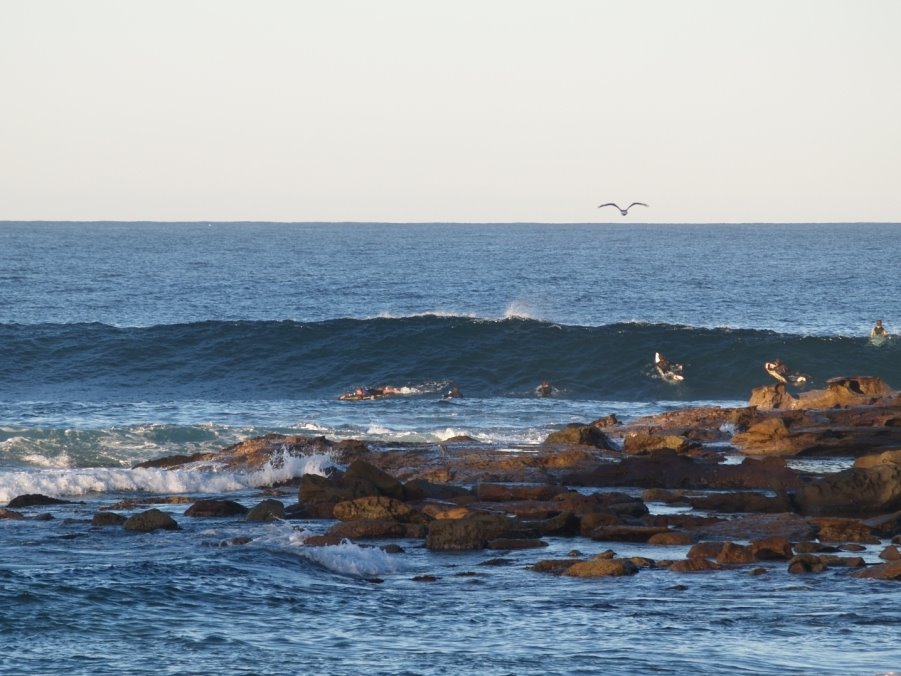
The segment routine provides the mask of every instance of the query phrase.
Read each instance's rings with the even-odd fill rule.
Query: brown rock
[[[723,564],[747,564],[756,562],[756,559],[751,548],[731,542],[725,542],[717,556],[717,562]]]
[[[901,560],[901,553],[896,545],[888,545],[880,552],[879,557],[887,561],[897,561]]]
[[[124,529],[129,531],[150,532],[161,529],[168,530],[176,530],[179,528],[177,523],[170,515],[155,508],[133,515],[126,520],[123,525]]]
[[[623,440],[623,452],[634,455],[651,453],[662,450],[670,450],[677,453],[683,453],[698,446],[682,435],[657,435],[642,430],[627,434]]]
[[[749,406],[762,410],[787,409],[793,409],[797,401],[794,397],[788,394],[783,384],[778,383],[754,388],[749,401]]]
[[[391,520],[403,523],[424,523],[429,520],[425,515],[399,500],[383,496],[370,496],[337,503],[333,510],[334,517],[343,521],[368,520]]]
[[[535,563],[530,569],[536,572],[540,572],[557,574],[561,574],[567,569],[578,562],[572,559],[563,559],[561,560],[542,560]]]
[[[822,554],[818,556],[824,564],[831,567],[846,567],[857,568],[866,566],[864,559],[861,557],[845,557],[826,554]]]
[[[612,559],[594,559],[574,563],[562,573],[566,576],[588,578],[598,577],[619,576],[633,575],[639,572],[639,568],[633,562],[628,559],[623,559],[616,558]]]
[[[433,519],[461,519],[473,515],[473,511],[466,507],[445,503],[427,503],[422,506],[420,511],[427,516]]]
[[[790,560],[793,556],[792,546],[790,541],[783,537],[774,536],[752,541],[750,547],[754,558],[759,561],[768,560]]]
[[[247,514],[249,510],[242,505],[234,501],[228,500],[208,499],[206,500],[200,500],[194,503],[184,512],[185,516],[198,517],[218,517],[243,516]]]
[[[724,542],[701,542],[692,546],[685,557],[689,559],[704,558],[717,558],[724,545]]]
[[[720,564],[705,558],[687,558],[687,559],[673,562],[667,568],[673,572],[686,573],[701,572],[715,570],[720,570],[723,568]]]
[[[668,529],[664,527],[648,526],[635,526],[622,524],[624,525],[599,526],[592,531],[590,536],[593,540],[602,541],[641,542],[646,542],[654,535],[662,533],[667,533]]]
[[[880,453],[862,456],[855,459],[853,467],[864,469],[876,467],[883,465],[897,465],[901,464],[901,450],[891,450]]]
[[[893,561],[888,563],[878,564],[860,571],[852,573],[852,577],[885,580],[901,580],[901,561]]]
[[[8,519],[17,520],[24,519],[24,515],[21,513],[16,511],[3,508],[0,508],[0,520],[4,519]]]
[[[826,563],[817,555],[809,554],[802,554],[794,556],[789,562],[788,567],[788,572],[793,574],[806,573],[816,573],[824,571],[827,567]]]
[[[648,544],[659,545],[686,545],[691,544],[695,541],[689,534],[682,532],[667,531],[667,532],[658,533],[651,536],[648,540]]]
[[[873,535],[871,529],[858,519],[827,517],[818,517],[810,520],[818,529],[818,539],[822,542],[849,542],[875,544],[879,544],[879,539]]]

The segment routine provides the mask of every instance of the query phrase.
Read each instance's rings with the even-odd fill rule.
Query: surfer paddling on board
[[[381,386],[379,387],[357,387],[353,392],[345,393],[338,396],[339,400],[357,400],[376,399],[389,396],[401,394],[404,392],[399,388],[390,386]]]
[[[684,376],[682,375],[683,367],[681,363],[672,363],[661,353],[655,351],[654,364],[656,369],[661,378],[668,382],[680,382],[684,380]]]
[[[791,372],[787,365],[778,357],[770,362],[765,362],[764,367],[767,373],[779,382],[783,384],[789,384],[799,388],[806,387],[810,382],[810,377],[806,375],[795,372]]]

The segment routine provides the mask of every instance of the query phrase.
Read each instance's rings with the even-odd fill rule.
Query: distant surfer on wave
[[[679,363],[671,363],[661,352],[655,352],[654,365],[661,378],[668,382],[680,382],[684,380],[684,376],[682,375],[683,365]]]
[[[880,320],[876,320],[875,324],[871,330],[870,335],[872,337],[885,337],[888,333],[886,329],[883,325],[883,320],[879,319]]]

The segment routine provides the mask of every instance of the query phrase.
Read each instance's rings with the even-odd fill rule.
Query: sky
[[[887,0],[0,0],[0,220],[42,220],[506,222],[624,222],[619,212],[600,203],[643,201],[624,220],[638,222],[901,222],[901,1]]]

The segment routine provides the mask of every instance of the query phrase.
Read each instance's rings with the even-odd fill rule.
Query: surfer
[[[375,399],[392,395],[402,394],[402,389],[391,386],[379,386],[377,387],[357,387],[353,392],[345,393],[339,395],[339,400],[352,400]]]
[[[549,381],[545,380],[537,387],[535,391],[537,396],[544,397],[550,396],[556,392],[556,388],[553,387]]]
[[[871,330],[870,336],[874,338],[887,336],[887,331],[883,325],[883,320],[879,319],[880,320],[876,320],[875,324]]]
[[[447,392],[443,395],[443,399],[448,399],[459,398],[463,396],[458,386],[456,385],[452,385]]]
[[[765,362],[764,367],[767,373],[779,382],[783,384],[790,384],[796,387],[801,388],[805,387],[810,384],[810,377],[804,374],[795,372],[791,372],[787,365],[778,357],[770,362]]]
[[[683,365],[679,363],[671,363],[661,352],[655,352],[654,363],[655,367],[661,378],[670,382],[679,382],[685,379],[682,375]]]

